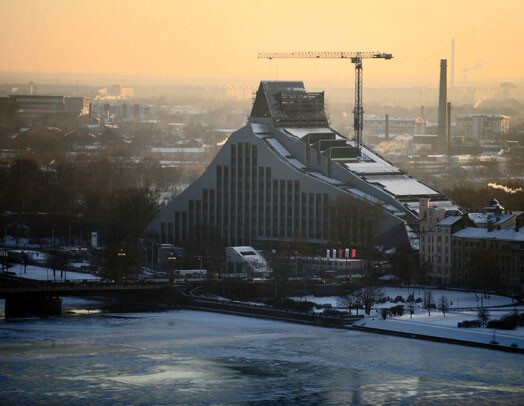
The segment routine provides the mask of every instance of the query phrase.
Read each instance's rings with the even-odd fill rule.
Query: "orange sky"
[[[150,1],[140,0],[0,0],[0,71],[93,72],[128,74],[167,75],[178,78],[214,78],[226,80],[293,79],[346,82],[352,86],[352,64],[343,61],[291,60],[269,61],[256,59],[257,51],[342,50],[367,50],[393,53],[395,60],[366,61],[365,78],[367,85],[421,85],[436,86],[438,81],[439,59],[450,58],[450,38],[456,39],[455,82],[462,85],[464,67],[480,64],[481,68],[467,73],[467,83],[524,79],[524,1],[448,0],[416,1],[407,0],[387,1],[231,0]]]

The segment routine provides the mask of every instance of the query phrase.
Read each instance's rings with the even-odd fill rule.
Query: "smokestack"
[[[447,154],[451,154],[451,140],[452,136],[451,127],[451,104],[449,101],[447,104],[447,112],[446,110],[447,116]]]
[[[451,88],[454,88],[454,83],[455,63],[455,39],[452,39],[451,48],[451,78],[450,84]]]
[[[89,120],[88,123],[91,124],[92,116],[92,104],[90,101],[89,106],[89,117],[88,115]]]
[[[389,116],[387,113],[385,116],[385,139],[388,140],[389,138]]]
[[[442,59],[440,63],[440,80],[439,97],[438,120],[438,141],[440,152],[444,152],[447,146],[447,116],[446,112],[447,108],[446,104],[447,102],[447,59]]]
[[[424,105],[421,105],[420,108],[420,117],[425,120],[425,116]]]

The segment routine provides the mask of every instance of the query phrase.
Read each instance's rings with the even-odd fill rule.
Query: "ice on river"
[[[156,313],[109,314],[81,317],[63,317],[0,323],[0,403],[9,404],[35,403],[44,404],[240,404],[329,404],[334,405],[357,404],[519,404],[524,397],[522,356],[480,349],[337,329],[323,328],[272,321],[193,311],[169,311]]]

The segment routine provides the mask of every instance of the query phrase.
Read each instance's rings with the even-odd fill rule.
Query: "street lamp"
[[[172,251],[167,259],[170,263],[175,264],[176,264],[176,257]],[[169,270],[169,282],[172,283],[173,283],[174,275],[173,276],[174,272],[175,265],[173,265],[172,269]]]
[[[117,254],[120,264],[120,273],[123,277],[123,263],[126,256],[126,254],[123,249],[122,247],[119,252]]]

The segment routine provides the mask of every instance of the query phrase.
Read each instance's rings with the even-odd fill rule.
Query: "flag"
[[[357,254],[357,250],[356,249],[352,249],[351,256],[351,258],[356,258]]]

